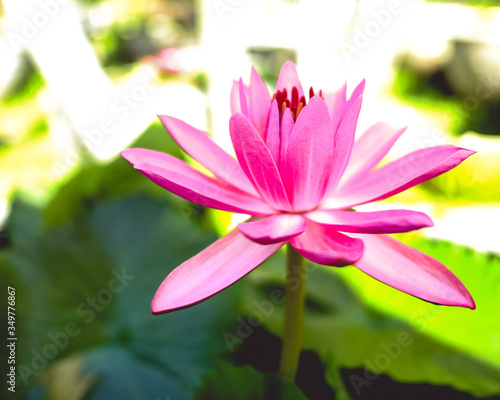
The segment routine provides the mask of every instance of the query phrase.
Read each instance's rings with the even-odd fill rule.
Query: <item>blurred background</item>
[[[500,165],[500,10],[493,1],[360,0],[356,1],[202,0],[0,0],[0,273],[5,300],[0,336],[8,337],[7,301],[9,288],[15,288],[16,392],[9,391],[9,347],[1,349],[2,399],[305,399],[443,399],[500,398]],[[157,317],[150,314],[150,300],[167,273],[225,233],[235,222],[232,215],[191,204],[152,184],[117,155],[126,147],[144,147],[186,157],[157,121],[156,114],[172,115],[210,133],[221,146],[231,151],[228,130],[230,89],[234,79],[248,81],[253,64],[272,90],[283,61],[296,61],[303,86],[333,91],[347,81],[350,90],[364,77],[367,83],[357,135],[377,120],[410,127],[388,156],[389,160],[420,148],[452,143],[478,152],[453,171],[390,199],[369,206],[373,209],[408,208],[428,212],[437,226],[397,237],[443,262],[461,279],[476,301],[476,311],[432,305],[381,284],[353,268],[335,269],[308,264],[305,340],[296,384],[282,382],[277,375],[282,321],[282,303],[272,294],[283,289],[284,255],[280,253],[227,290],[194,307]]]

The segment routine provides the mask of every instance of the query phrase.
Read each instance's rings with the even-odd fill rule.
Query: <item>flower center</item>
[[[278,90],[273,94],[272,100],[276,99],[277,101],[279,112],[279,117],[280,123],[286,109],[289,108],[294,122],[296,121],[301,111],[306,105],[306,99],[304,95],[299,97],[299,92],[297,87],[293,86],[291,92],[291,99],[288,98],[287,90],[285,87],[282,91]],[[314,91],[312,87],[310,87],[309,92],[309,100],[315,95]],[[321,88],[318,94],[324,100]]]

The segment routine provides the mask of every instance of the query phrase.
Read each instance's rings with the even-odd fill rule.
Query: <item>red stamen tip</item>
[[[294,109],[297,107],[299,101],[298,97],[298,91],[297,87],[294,86],[292,89],[291,96],[291,108]]]
[[[312,85],[309,90],[309,99],[310,99],[315,96],[313,95],[315,94]]]

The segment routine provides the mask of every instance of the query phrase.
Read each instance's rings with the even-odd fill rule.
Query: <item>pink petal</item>
[[[368,129],[361,138],[354,143],[353,149],[348,164],[341,181],[340,185],[361,178],[379,164],[392,147],[397,140],[407,128],[395,128],[382,122],[379,122]]]
[[[279,170],[280,162],[280,126],[278,106],[276,100],[273,100],[268,110],[269,114],[267,122],[267,129],[265,137],[265,142],[274,160],[276,165]]]
[[[362,102],[362,98],[360,95],[352,104],[346,113],[338,129],[335,134],[333,154],[333,163],[326,193],[330,193],[335,189],[343,174],[347,166],[348,161],[350,157],[354,141],[355,133]]]
[[[280,126],[280,163],[279,167],[280,173],[283,177],[284,171],[284,167],[289,143],[289,139],[295,123],[292,116],[289,108],[286,108],[283,114]],[[285,187],[288,193],[289,188]]]
[[[248,98],[249,102],[248,103],[251,121],[261,136],[264,137],[270,104],[271,100],[269,92],[265,84],[256,70],[252,67],[250,84],[248,90],[249,95]]]
[[[353,185],[347,185],[338,189],[324,208],[345,208],[386,198],[433,178],[455,167],[475,152],[454,146],[448,145],[421,149],[394,161],[374,171]]]
[[[121,152],[122,156],[126,159],[138,170],[157,184],[173,193],[186,199],[205,206],[233,212],[246,213],[253,215],[262,215],[271,214],[274,210],[260,199],[252,196],[221,182],[198,172],[182,161],[167,154],[150,150],[133,148]]]
[[[338,131],[337,130],[344,117],[346,113],[356,100],[361,96],[362,96],[365,88],[365,80],[362,80],[357,86],[352,93],[349,99],[347,99],[347,84],[344,84],[340,89],[333,93],[326,93],[323,95],[329,111],[330,117],[332,120],[334,131]]]
[[[333,123],[333,127],[334,131],[336,131],[345,113],[346,109],[346,102],[347,104],[346,96],[347,84],[344,84],[340,89],[335,92],[329,92],[323,94],[324,99],[327,106],[330,117]]]
[[[363,79],[356,87],[353,91],[351,95],[351,96],[347,102],[348,107],[352,105],[359,97],[363,95],[365,88],[365,79]]]
[[[322,198],[325,192],[332,164],[333,136],[331,132],[331,126],[327,108],[323,100],[318,96],[314,96],[300,114],[296,121],[289,139],[284,169],[282,170],[283,178],[295,211],[309,210],[315,207]]]
[[[248,100],[248,89],[243,83],[242,79],[240,77],[239,84],[239,94],[240,106],[241,112],[245,117],[250,118],[250,116],[247,98]]]
[[[234,80],[231,88],[230,99],[230,106],[231,114],[244,113],[241,106],[242,102],[240,94],[240,84],[241,78],[239,82]],[[244,97],[243,103],[247,104],[246,99],[249,98],[249,92],[248,87],[244,84],[242,84],[243,88],[242,92]],[[246,112],[248,107],[245,107]]]
[[[393,210],[370,212],[362,212],[331,210],[322,210],[320,211],[314,211],[306,215],[307,218],[321,224],[343,232],[370,233],[398,233],[407,232],[425,227],[433,226],[432,220],[425,214],[420,212],[407,210]]]
[[[139,164],[148,164],[180,174],[186,173],[189,174],[193,169],[183,161],[168,154],[153,150],[138,148],[131,148],[123,151],[120,154],[134,167]],[[215,180],[204,175],[202,175],[214,182]]]
[[[231,88],[230,99],[230,108],[231,114],[241,113],[241,110],[239,96],[239,82],[234,80]]]
[[[268,204],[275,209],[289,211],[291,210],[280,175],[270,152],[260,136],[248,119],[241,114],[234,114],[230,120],[230,134],[237,157],[242,168],[257,190]]]
[[[202,131],[197,129],[182,121],[173,117],[160,115],[159,117],[167,130],[177,143],[193,158],[221,179],[253,195],[259,196],[236,160],[222,149],[206,134]],[[149,162],[144,159],[143,162]]]
[[[386,235],[366,235],[350,234],[362,239],[364,243],[364,252],[360,260],[354,263],[357,268],[378,280],[401,291],[430,302],[447,305],[475,308],[474,302],[468,291],[455,275],[442,264],[433,258]]]
[[[272,244],[286,241],[304,232],[307,227],[307,220],[303,216],[295,214],[276,214],[260,220],[242,223],[238,224],[238,229],[247,237],[255,242],[262,244]]]
[[[361,240],[352,238],[342,234],[334,230],[309,220],[307,229],[304,233],[290,240],[291,245],[304,257],[318,264],[334,266],[343,266],[352,264],[359,260],[363,252],[363,243]]]
[[[189,306],[204,300],[229,286],[250,272],[277,251],[284,243],[262,246],[244,237],[236,228],[231,232],[173,270],[162,283],[156,293],[152,302],[152,313],[160,313]]]
[[[289,96],[291,95],[292,86],[298,88],[298,96],[299,98],[304,95],[304,94],[298,75],[295,64],[291,61],[287,61],[282,67],[276,84],[275,91],[286,89]]]

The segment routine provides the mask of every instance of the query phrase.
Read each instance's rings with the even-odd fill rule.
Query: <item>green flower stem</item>
[[[285,309],[284,322],[283,343],[280,364],[280,372],[283,377],[288,379],[294,381],[297,370],[302,345],[304,312],[305,280],[305,260],[289,243],[287,246],[287,273],[285,291]]]

